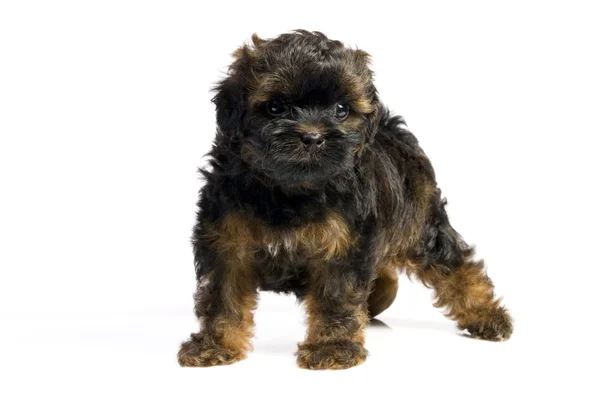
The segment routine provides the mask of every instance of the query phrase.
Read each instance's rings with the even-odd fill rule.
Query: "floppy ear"
[[[350,64],[351,62],[351,70],[356,71],[357,74],[348,79],[346,85],[357,88],[356,92],[360,93],[362,98],[361,101],[363,110],[368,111],[366,115],[367,120],[365,136],[363,145],[373,142],[381,117],[381,106],[379,100],[377,91],[373,83],[373,73],[370,67],[370,55],[366,52],[359,49],[351,50]]]
[[[235,81],[235,77],[230,76],[218,84],[215,88],[216,94],[212,100],[216,107],[216,118],[218,127],[224,134],[234,136],[241,135],[241,122],[244,116],[245,111],[244,100],[243,86]]]
[[[356,150],[356,156],[361,157],[366,146],[371,144],[374,140],[381,120],[381,115],[382,111],[381,106],[378,99],[376,95],[373,99],[373,111],[367,115],[367,117],[362,141]]]
[[[267,42],[259,37],[255,34],[252,34],[251,43],[243,45],[232,54],[235,59],[229,68],[228,77],[219,83],[214,89],[216,94],[212,100],[216,107],[217,123],[220,130],[225,134],[234,136],[241,135],[241,121],[243,120],[245,112],[246,97],[245,88],[247,83],[246,80],[252,76],[252,64],[255,58],[257,50]]]
[[[373,111],[368,115],[367,120],[367,124],[366,143],[371,143],[373,142],[378,129],[381,118],[381,106],[376,91],[373,96],[372,102],[373,106]]]

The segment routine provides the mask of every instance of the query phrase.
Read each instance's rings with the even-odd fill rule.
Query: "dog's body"
[[[436,290],[437,306],[446,307],[450,317],[476,337],[491,340],[506,340],[512,332],[510,316],[494,297],[493,286],[483,270],[483,263],[471,260],[472,250],[450,225],[431,164],[400,117],[392,116],[379,102],[365,52],[347,48],[321,34],[299,31],[266,41],[253,36],[253,47],[245,46],[238,50],[228,78],[217,87],[216,104],[219,129],[211,155],[212,171],[203,171],[207,181],[201,192],[194,242],[198,288],[195,311],[202,324],[202,331],[183,344],[178,357],[181,365],[204,366],[231,363],[244,358],[251,346],[252,318],[258,290],[293,293],[306,303],[309,328],[305,342],[298,346],[298,365],[310,369],[348,368],[365,360],[363,330],[369,319],[391,306],[397,292],[397,270],[404,270]]]

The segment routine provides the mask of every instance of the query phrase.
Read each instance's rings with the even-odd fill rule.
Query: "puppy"
[[[494,341],[507,340],[512,332],[511,318],[494,295],[492,282],[485,273],[483,262],[472,259],[473,250],[450,225],[431,164],[400,116],[394,116],[380,103],[369,66],[369,56],[365,51],[351,49],[321,33],[298,30],[267,41],[253,35],[251,44],[237,49],[227,77],[217,85],[214,99],[218,129],[210,157],[210,169],[201,171],[207,180],[200,193],[193,243],[198,284],[194,309],[202,328],[182,344],[177,358],[182,366],[210,366],[234,363],[245,358],[251,347],[253,316],[259,290],[293,294],[304,302],[308,316],[308,328],[305,340],[297,346],[297,365],[310,369],[345,369],[365,362],[364,330],[369,320],[389,307],[396,298],[398,271],[404,271],[435,290],[436,306],[445,308],[448,316],[474,337]]]

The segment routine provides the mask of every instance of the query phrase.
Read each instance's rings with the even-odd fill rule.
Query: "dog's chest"
[[[264,249],[270,256],[275,257],[282,255],[291,255],[297,252],[299,247],[304,247],[299,239],[297,232],[290,230],[282,230],[276,234],[268,235],[265,239],[263,245],[264,245]]]
[[[309,221],[301,225],[292,227],[268,225],[260,220],[239,214],[230,214],[222,224],[217,234],[220,242],[227,243],[226,247],[239,256],[245,254],[264,254],[272,258],[280,258],[284,257],[289,259],[312,258],[330,259],[343,257],[347,252],[354,241],[352,232],[346,220],[337,212],[329,211],[320,219],[313,221]]]
[[[347,251],[352,241],[352,236],[347,223],[340,215],[334,212],[330,212],[321,220],[310,222],[297,227],[276,227],[262,226],[260,238],[257,243],[270,257],[279,257],[294,258],[298,257],[330,259],[343,256]]]

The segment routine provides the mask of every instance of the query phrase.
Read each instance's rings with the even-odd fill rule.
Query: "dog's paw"
[[[513,325],[511,315],[502,307],[498,307],[481,313],[480,312],[477,318],[471,320],[465,323],[459,324],[459,329],[466,329],[470,334],[474,338],[492,341],[505,341],[511,337],[513,330]]]
[[[191,340],[183,342],[178,353],[178,361],[181,366],[192,367],[203,367],[232,364],[246,358],[246,354],[243,352],[226,348],[216,343],[207,336],[200,334],[192,334]]]
[[[298,345],[298,350],[296,353],[298,366],[302,368],[319,370],[324,369],[346,369],[360,364],[364,362],[368,354],[367,350],[359,343],[347,340],[342,340],[338,341],[330,341],[313,343],[303,342]]]

